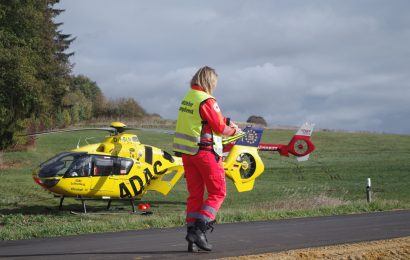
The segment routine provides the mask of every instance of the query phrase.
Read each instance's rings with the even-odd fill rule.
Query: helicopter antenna
[[[89,145],[88,140],[96,138],[94,137],[87,137],[89,138],[85,138],[85,143],[86,141],[87,145]]]

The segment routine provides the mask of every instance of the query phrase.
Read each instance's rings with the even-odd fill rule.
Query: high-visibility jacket
[[[205,144],[201,144],[201,139],[202,129],[204,123],[200,114],[200,107],[203,102],[213,97],[205,92],[192,89],[190,89],[182,101],[179,110],[175,135],[174,140],[173,149],[175,152],[192,155],[197,154],[201,145],[207,145]],[[212,145],[213,149],[218,155],[222,155],[223,146],[222,145],[222,135],[212,131]],[[202,136],[203,137],[210,137],[208,136]],[[204,135],[210,135],[205,133]]]

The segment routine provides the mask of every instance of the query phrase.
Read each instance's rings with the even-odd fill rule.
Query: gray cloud
[[[78,37],[70,49],[76,53],[72,60],[76,64],[73,72],[85,74],[97,82],[107,96],[118,97],[127,95],[136,99],[148,112],[161,114],[165,118],[175,119],[180,101],[189,84],[190,79],[199,66],[209,65],[217,69],[220,79],[215,95],[225,115],[244,122],[251,114],[263,115],[270,125],[297,125],[307,120],[314,121],[320,128],[380,131],[400,133],[410,133],[410,121],[406,120],[410,112],[410,75],[410,18],[407,14],[410,6],[408,1],[263,1],[154,1],[131,1],[71,0],[63,2],[57,6],[67,10],[56,19],[64,23],[63,30]]]

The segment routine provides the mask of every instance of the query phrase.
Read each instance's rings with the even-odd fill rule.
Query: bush
[[[251,123],[265,126],[266,128],[267,124],[264,118],[260,116],[257,116],[253,115],[251,116],[250,116],[246,122],[249,123]]]
[[[70,114],[68,110],[64,110],[62,113],[63,122],[63,126],[66,127],[70,125],[71,123],[71,118]]]

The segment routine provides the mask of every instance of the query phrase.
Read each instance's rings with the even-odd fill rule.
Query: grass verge
[[[265,172],[257,179],[254,190],[250,192],[238,193],[231,182],[227,180],[228,195],[218,216],[218,222],[252,221],[299,217],[346,214],[410,208],[410,136],[398,135],[354,133],[318,132],[312,137],[317,148],[308,162],[298,163],[292,158],[281,157],[276,154],[265,153],[261,155],[265,164]],[[89,132],[85,133],[76,132],[43,136],[38,139],[37,146],[25,152],[11,152],[0,155],[0,240],[23,239],[138,229],[184,226],[185,201],[187,196],[184,178],[177,184],[167,197],[154,193],[149,193],[142,199],[152,205],[152,215],[131,214],[129,204],[115,201],[113,211],[106,211],[104,201],[87,201],[89,215],[71,214],[71,211],[81,211],[81,203],[73,199],[66,199],[63,211],[58,210],[58,200],[35,184],[31,177],[31,170],[38,164],[59,152],[70,150],[76,146],[79,139],[83,140],[87,137],[95,137],[90,141],[97,142],[103,138],[105,134]],[[171,151],[172,136],[156,133],[139,132],[139,137],[142,142]],[[265,132],[263,142],[280,143],[287,143],[294,131],[280,130],[269,130]],[[373,191],[373,203],[367,203],[365,190],[366,180],[372,177]]]

